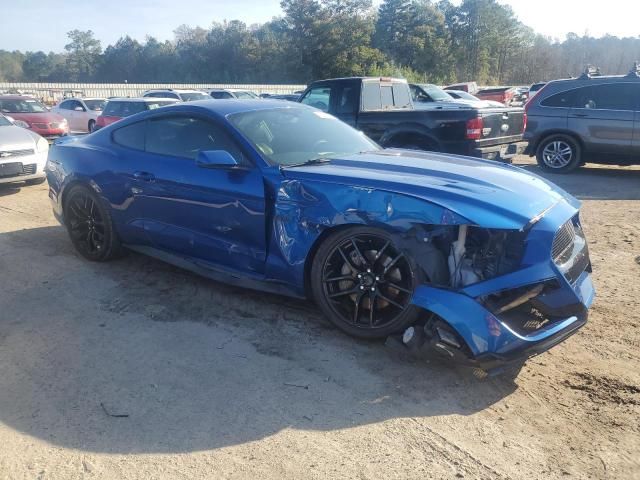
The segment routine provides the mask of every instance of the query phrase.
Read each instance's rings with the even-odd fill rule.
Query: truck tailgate
[[[524,131],[525,123],[524,117],[525,113],[523,109],[519,108],[494,108],[489,109],[480,109],[479,113],[483,121],[483,127],[482,138],[479,143],[488,145],[500,143],[517,141],[519,136],[521,140]]]

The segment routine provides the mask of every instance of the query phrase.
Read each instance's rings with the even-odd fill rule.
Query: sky
[[[275,16],[281,15],[280,0],[109,0],[103,1],[71,0],[0,0],[0,9],[2,16],[0,31],[0,50],[43,51],[62,51],[67,41],[66,32],[74,29],[93,30],[103,47],[114,43],[121,36],[128,35],[140,41],[148,34],[161,40],[172,39],[174,29],[181,24],[206,27],[213,21],[239,19],[248,24],[268,21]],[[570,31],[581,35],[586,32],[597,37],[607,34],[622,36],[640,36],[636,15],[629,14],[635,0],[498,0],[502,3],[510,5],[519,19],[539,33],[562,40]]]

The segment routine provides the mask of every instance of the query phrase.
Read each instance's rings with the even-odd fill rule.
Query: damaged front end
[[[437,352],[446,357],[489,373],[496,373],[512,363],[519,363],[560,343],[586,323],[588,310],[595,296],[590,274],[591,268],[586,240],[582,231],[577,210],[566,202],[561,202],[521,230],[499,230],[466,225],[428,227],[418,235],[424,242],[424,247],[411,246],[411,251],[427,274],[430,283],[417,287],[411,302],[431,313],[424,325],[414,326],[405,332],[403,342],[415,349],[418,341],[421,348]]]

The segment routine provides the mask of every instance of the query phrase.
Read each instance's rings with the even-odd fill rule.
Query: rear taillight
[[[528,116],[525,110],[525,113],[523,115],[523,134],[526,131],[528,119]]]
[[[472,140],[478,140],[482,138],[483,126],[483,120],[480,116],[467,121],[466,126],[466,138]]]

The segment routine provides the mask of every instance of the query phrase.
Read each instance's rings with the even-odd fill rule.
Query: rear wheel
[[[579,144],[571,137],[564,135],[553,135],[543,140],[538,147],[536,156],[538,164],[543,170],[552,173],[568,173],[578,168],[581,164],[581,150]]]
[[[327,238],[318,250],[313,262],[311,273],[311,286],[315,300],[331,322],[350,335],[362,338],[382,338],[402,330],[419,319],[420,310],[410,303],[413,292],[421,277],[415,263],[395,246],[390,235],[379,229],[358,226],[348,228]]]
[[[122,248],[108,211],[102,204],[96,193],[83,185],[73,186],[65,198],[64,205],[64,213],[65,223],[72,242],[79,253],[90,261],[107,261],[117,257],[121,254]]]
[[[91,133],[95,130],[95,126],[96,124],[95,120],[90,120],[88,123],[88,132]]]

